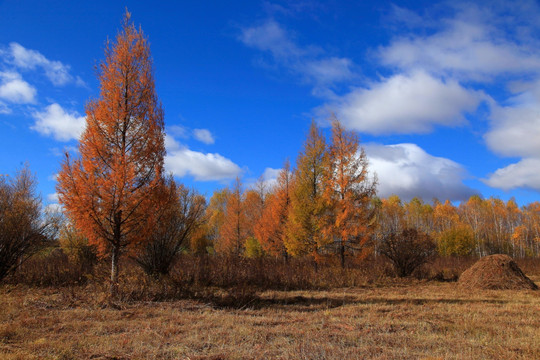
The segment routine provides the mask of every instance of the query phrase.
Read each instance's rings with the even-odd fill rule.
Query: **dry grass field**
[[[0,286],[0,358],[7,359],[348,359],[540,359],[540,292],[499,290],[481,291],[466,291],[453,282],[420,281],[408,279],[363,287],[317,291],[266,291],[241,295],[225,301],[230,294],[214,295],[213,299],[191,298],[154,302],[144,301],[126,301],[114,304],[107,303],[105,293],[88,285],[84,287],[40,288],[17,285]],[[538,284],[540,276],[532,276]]]

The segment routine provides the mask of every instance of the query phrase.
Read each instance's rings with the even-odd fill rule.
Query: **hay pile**
[[[463,287],[482,289],[511,289],[515,290],[530,289],[534,290],[539,289],[537,285],[523,273],[516,263],[509,256],[498,254],[489,256],[483,257],[461,275],[459,279],[459,285]]]

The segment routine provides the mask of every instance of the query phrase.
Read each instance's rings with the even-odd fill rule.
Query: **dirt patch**
[[[459,279],[459,285],[463,287],[482,289],[501,289],[524,290],[528,289],[537,290],[538,286],[524,274],[512,258],[507,255],[498,254],[484,257],[479,260],[472,266],[463,273]]]

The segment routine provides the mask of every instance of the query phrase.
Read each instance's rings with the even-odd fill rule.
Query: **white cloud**
[[[22,78],[19,73],[13,72],[0,72],[0,99],[14,103],[24,104],[27,103],[33,103],[37,92],[35,88],[25,81]]]
[[[179,125],[172,125],[167,127],[167,133],[173,136],[183,138],[187,138],[189,137],[188,130],[186,127]]]
[[[9,114],[11,113],[11,109],[4,103],[1,100],[0,103],[0,114]]]
[[[164,142],[167,152],[170,152],[178,150],[181,148],[181,145],[177,142],[173,136],[168,133],[165,134]]]
[[[193,132],[194,137],[199,141],[204,143],[207,144],[212,144],[216,141],[215,140],[213,136],[209,130],[205,129],[194,129]]]
[[[237,177],[241,172],[240,167],[230,160],[217,153],[204,153],[191,150],[181,145],[171,135],[166,135],[165,142],[167,153],[165,160],[165,169],[176,176],[181,177],[188,175],[194,176],[195,180],[204,181],[209,181],[231,179]]]
[[[70,66],[62,63],[63,62],[50,60],[39,52],[35,50],[28,49],[17,43],[14,42],[9,44],[8,57],[8,62],[21,69],[33,70],[39,67],[44,71],[46,76],[54,85],[58,86],[65,85],[72,82],[80,85],[84,85],[84,82],[78,77],[73,77],[70,73]]]
[[[51,204],[47,204],[49,205],[45,206],[45,213],[48,214],[57,214],[63,212],[63,206],[57,203],[53,203]]]
[[[489,148],[500,155],[507,156],[536,157],[540,159],[540,80],[532,84],[521,84],[520,88],[521,92],[508,100],[506,106],[493,105],[490,113],[491,127],[484,137]]]
[[[444,81],[433,77],[422,71],[416,71],[409,75],[396,75],[373,84],[368,88],[358,88],[343,96],[317,109],[318,114],[325,117],[331,112],[335,113],[347,128],[370,134],[427,133],[436,125],[447,126],[455,126],[465,123],[463,113],[474,111],[485,96],[480,92],[464,88],[457,82],[453,80]]]
[[[355,76],[351,68],[354,65],[350,59],[344,58],[331,57],[307,62],[304,67],[302,64],[302,71],[306,73],[310,77],[317,80],[317,82],[324,84],[330,84],[334,82],[344,81],[352,79]]]
[[[432,156],[415,144],[404,143],[391,145],[368,144],[364,146],[369,162],[370,172],[375,172],[379,178],[378,195],[383,198],[395,194],[405,200],[409,200],[416,196],[429,200],[436,198],[440,199],[461,200],[466,199],[476,192],[462,183],[467,174],[463,167],[459,164],[446,158]]]
[[[260,25],[242,29],[239,40],[247,46],[257,49],[261,51],[271,53],[276,62],[290,71],[302,77],[304,81],[312,83],[317,87],[324,86],[328,86],[334,83],[348,80],[355,76],[352,70],[353,63],[350,59],[328,56],[326,56],[323,50],[315,46],[299,46],[293,40],[291,34],[286,31],[280,24],[270,19]],[[317,88],[315,92],[320,92]]]
[[[86,122],[84,116],[80,116],[75,112],[67,112],[58,103],[53,103],[40,112],[35,112],[31,115],[36,119],[35,123],[31,128],[44,135],[51,136],[60,141],[68,141],[72,139],[78,139],[85,128]]]
[[[528,17],[532,12],[538,14],[538,6],[530,2],[519,1],[511,4],[494,3],[484,7],[473,4],[459,5],[453,4],[450,8],[451,16],[440,18],[434,21],[427,16],[423,18],[423,29],[417,33],[394,38],[388,46],[379,48],[378,54],[383,64],[397,67],[403,70],[421,68],[437,73],[452,74],[470,79],[491,81],[493,75],[511,73],[540,72],[540,53],[537,40],[529,34],[537,31],[537,19],[533,20]],[[421,27],[422,23],[408,10],[404,18],[414,20],[414,25]],[[404,11],[398,11],[402,16]]]
[[[483,180],[489,186],[506,190],[518,188],[525,188],[540,191],[540,80],[533,83],[521,83],[514,86],[512,90],[519,92],[506,101],[506,106],[493,105],[490,114],[491,127],[484,136],[487,146],[496,153],[508,157],[522,157],[520,161],[502,168],[498,169]]]
[[[526,158],[519,161],[519,162],[497,170],[486,179],[482,180],[488,185],[495,188],[499,188],[505,190],[509,190],[517,188],[526,188],[540,191],[540,159],[530,158]]]
[[[274,57],[278,59],[282,59],[287,61],[292,58],[302,56],[306,54],[306,50],[299,48],[289,37],[291,36],[278,23],[273,20],[268,20],[259,26],[255,26],[242,29],[240,36],[240,40],[246,45],[264,51],[270,51]]]
[[[53,194],[48,194],[47,196],[47,200],[51,203],[58,203],[58,193],[51,193]]]
[[[264,170],[262,177],[263,180],[268,189],[270,189],[277,185],[277,180],[282,169],[276,169],[268,167]]]
[[[280,173],[282,169],[276,169],[268,167],[264,171],[260,178],[248,178],[246,181],[246,188],[255,189],[257,188],[259,182],[262,181],[266,190],[269,191],[277,185],[277,180]]]

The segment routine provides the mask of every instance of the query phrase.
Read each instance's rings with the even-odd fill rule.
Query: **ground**
[[[473,291],[461,288],[455,283],[409,280],[380,286],[324,291],[266,291],[239,307],[226,307],[213,302],[189,299],[157,302],[130,301],[112,305],[100,300],[100,295],[91,294],[88,287],[60,288],[36,288],[8,285],[0,286],[0,359],[299,359],[511,359],[540,359],[540,291]]]

